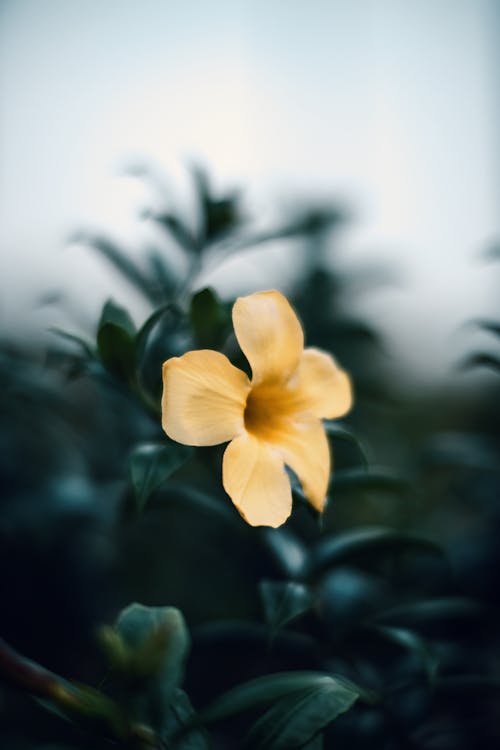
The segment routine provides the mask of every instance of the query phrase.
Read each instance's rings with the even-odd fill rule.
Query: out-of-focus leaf
[[[293,750],[300,748],[354,704],[359,697],[359,693],[354,689],[338,681],[334,677],[324,676],[313,686],[281,699],[254,724],[247,737],[243,746],[249,750]]]
[[[95,250],[103,257],[136,289],[143,294],[146,299],[154,304],[161,302],[154,284],[150,278],[136,265],[118,245],[108,238],[90,233],[81,231],[73,235],[69,240],[72,242],[85,244]]]
[[[496,243],[498,244],[493,244],[481,252],[481,256],[486,260],[491,261],[495,261],[500,259],[500,244]]]
[[[372,622],[393,625],[400,627],[412,627],[442,620],[451,620],[477,618],[483,613],[483,608],[477,601],[463,597],[445,597],[412,602],[397,606],[378,613],[372,618]]]
[[[151,721],[156,728],[162,725],[175,690],[180,684],[183,676],[184,664],[190,645],[189,634],[183,617],[180,611],[173,607],[148,607],[135,603],[122,610],[116,624],[116,630],[129,653],[125,674],[132,679],[130,684],[137,693],[143,705],[141,719]]]
[[[137,333],[135,341],[136,352],[136,356],[139,361],[142,357],[145,348],[149,337],[155,327],[163,317],[168,314],[172,316],[172,318],[180,320],[182,316],[182,312],[174,303],[168,302],[157,309],[148,317]]]
[[[485,367],[493,370],[496,372],[500,372],[500,359],[488,353],[474,353],[463,360],[460,364],[460,368],[465,370],[480,367]]]
[[[331,493],[342,491],[353,491],[357,490],[364,491],[371,491],[402,493],[408,491],[410,485],[408,481],[392,470],[381,467],[373,467],[369,469],[358,468],[341,470],[334,472],[331,485]]]
[[[37,698],[37,702],[46,710],[91,732],[109,739],[123,739],[127,733],[127,719],[118,705],[106,695],[87,685],[77,685],[61,680],[57,689],[54,689],[53,699]]]
[[[325,686],[325,681],[333,686],[345,685],[346,691],[361,696],[366,695],[364,691],[343,678],[333,677],[317,671],[292,671],[267,675],[236,686],[218,698],[200,714],[201,720],[205,723],[215,722],[237,714],[271,704],[285,697],[312,689]]]
[[[199,203],[202,223],[203,244],[208,244],[223,238],[237,227],[240,223],[239,202],[239,194],[235,191],[217,199],[212,192],[206,172],[198,166],[191,168]]]
[[[479,327],[497,336],[500,336],[500,323],[494,321],[488,320],[478,320],[473,322]]]
[[[289,578],[294,578],[301,575],[306,559],[307,552],[303,543],[288,529],[283,528],[273,529],[263,527],[260,531],[261,538],[263,539],[266,546],[271,552],[283,576]]]
[[[178,217],[171,213],[155,213],[148,211],[144,216],[154,221],[164,228],[171,235],[181,248],[190,253],[198,252],[198,242],[183,221]]]
[[[372,328],[368,325],[360,321],[349,319],[333,321],[329,327],[331,331],[331,335],[337,338],[343,338],[347,339],[354,344],[371,344],[380,348],[382,343],[380,335]]]
[[[354,444],[357,448],[362,458],[363,463],[366,468],[368,468],[369,462],[369,458],[365,446],[356,434],[336,421],[325,420],[324,424],[327,435],[332,438]]]
[[[127,310],[123,307],[118,305],[112,300],[108,300],[103,307],[99,324],[99,329],[105,325],[112,325],[121,328],[131,336],[135,335],[136,331],[135,326],[131,317]]]
[[[104,306],[98,327],[97,338],[98,351],[102,362],[108,371],[117,377],[131,384],[135,376],[135,338],[136,332],[134,324],[126,309],[117,305],[110,299]]]
[[[483,471],[496,472],[500,471],[498,463],[498,453],[496,444],[486,435],[473,433],[443,432],[433,436],[427,441],[422,454],[422,460],[425,465],[432,468],[458,469],[463,468]]]
[[[282,627],[310,609],[313,604],[313,595],[306,585],[294,582],[283,582],[261,581],[259,588],[266,619],[271,628],[273,635]]]
[[[177,285],[178,281],[177,275],[173,271],[168,265],[164,257],[157,250],[150,250],[147,260],[151,271],[152,280],[154,279],[158,288],[159,295],[165,300],[169,299],[173,294]]]
[[[159,734],[162,740],[166,743],[166,747],[171,747],[177,750],[209,750],[210,744],[206,732],[198,726],[197,718],[196,714],[186,693],[177,688],[173,694],[169,710]]]
[[[260,245],[278,240],[320,234],[336,225],[344,222],[347,217],[346,213],[342,209],[334,207],[323,208],[312,208],[308,210],[294,210],[291,220],[282,224],[278,229],[273,229],[245,236],[232,238],[232,252],[251,247],[256,247]]]
[[[388,528],[375,527],[371,528],[364,528],[339,534],[321,541],[312,548],[309,557],[306,567],[306,577],[313,577],[330,568],[367,555],[378,556],[389,554],[410,552],[420,554],[442,555],[443,551],[441,547],[432,541]]]
[[[439,660],[429,647],[428,643],[419,635],[408,629],[374,625],[363,628],[363,632],[367,630],[372,633],[413,653],[421,663],[429,681],[433,685],[435,682],[439,665]]]
[[[174,502],[182,504],[183,507],[190,506],[195,510],[217,516],[219,522],[225,524],[235,533],[241,532],[243,528],[241,524],[241,518],[230,503],[218,499],[208,492],[180,481],[172,480],[173,496],[165,499],[165,502]]]
[[[218,349],[223,343],[230,329],[230,316],[228,311],[219,299],[214,291],[209,288],[205,288],[197,293],[192,297],[190,309],[190,320],[194,332],[197,345],[203,348],[207,348]]]
[[[80,336],[63,330],[57,327],[52,327],[50,331],[60,337],[66,340],[79,346],[87,358],[94,358],[95,354],[92,344],[84,338]]]
[[[146,443],[139,445],[132,451],[129,462],[130,473],[131,479],[135,492],[138,509],[143,510],[150,495],[178,469],[191,457],[193,450],[189,447],[170,441],[161,443]]]

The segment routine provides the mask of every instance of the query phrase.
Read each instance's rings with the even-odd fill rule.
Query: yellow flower
[[[281,526],[290,515],[292,504],[291,487],[285,464],[295,472],[310,503],[319,511],[323,511],[330,473],[329,444],[320,418],[338,418],[347,413],[352,405],[352,390],[348,375],[338,367],[331,356],[317,349],[304,347],[303,331],[294,311],[284,296],[275,290],[253,294],[236,300],[232,313],[235,335],[253,371],[251,380],[222,354],[211,350],[192,351],[166,361],[163,365],[162,425],[169,437],[178,442],[196,446],[209,446],[230,441],[223,456],[223,486],[244,519],[251,525]]]

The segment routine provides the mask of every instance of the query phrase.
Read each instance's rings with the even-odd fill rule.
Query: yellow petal
[[[275,434],[274,439],[276,448],[281,454],[286,464],[293,470],[300,480],[304,493],[313,506],[319,511],[323,511],[330,475],[330,456],[329,445],[323,425],[319,419],[312,418],[303,421],[290,424],[287,430],[282,430],[279,435]]]
[[[168,436],[180,443],[197,446],[215,445],[230,440],[242,431],[244,410],[247,396],[250,386],[247,376],[240,370],[232,365],[224,355],[215,351],[207,350],[190,351],[180,357],[174,357],[166,361],[163,366],[162,425]]]
[[[226,449],[223,460],[223,486],[245,520],[252,526],[266,526],[277,527],[284,523],[291,513],[292,501],[290,482],[285,470],[283,460],[274,449],[246,432],[233,440]]]
[[[254,384],[265,381],[284,381],[293,373],[298,365],[303,349],[304,340],[301,326],[292,308],[284,296],[275,290],[257,293],[237,299],[233,307],[232,317],[236,336],[240,346],[251,366]]]
[[[351,382],[347,373],[339,367],[330,355],[317,349],[309,348],[303,352],[297,372],[296,392],[302,408],[317,417],[330,419],[342,417],[352,408],[353,396]]]

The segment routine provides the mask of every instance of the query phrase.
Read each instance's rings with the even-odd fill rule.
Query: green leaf
[[[306,577],[313,577],[332,567],[342,564],[347,561],[367,555],[376,555],[411,552],[438,555],[444,555],[441,547],[432,541],[402,532],[382,527],[370,527],[347,532],[325,539],[312,548],[306,567]]]
[[[117,377],[129,383],[133,382],[135,375],[135,338],[136,332],[134,324],[127,310],[117,305],[110,299],[104,306],[98,327],[97,344],[100,358],[107,370]]]
[[[369,460],[368,453],[362,442],[355,433],[335,421],[330,421],[326,420],[324,424],[327,435],[332,438],[353,444],[356,446],[361,456],[365,468],[369,467]]]
[[[284,528],[274,529],[263,527],[260,530],[260,536],[263,542],[271,553],[273,558],[279,569],[280,574],[285,578],[295,578],[300,576],[303,570],[307,553],[306,548],[302,541],[292,533],[289,528]]]
[[[217,349],[221,347],[230,329],[230,316],[228,311],[211,288],[205,288],[197,293],[192,297],[190,309],[190,319],[197,345],[203,348],[208,348]]]
[[[164,228],[177,243],[182,248],[189,253],[198,252],[198,244],[196,239],[182,220],[173,214],[169,213],[159,213],[147,212],[146,217],[154,221]]]
[[[127,255],[122,249],[109,238],[86,232],[77,232],[70,238],[72,242],[85,244],[96,251],[103,257],[136,289],[151,303],[156,304],[162,300],[158,298],[157,288],[155,284]]]
[[[165,721],[160,731],[161,738],[165,743],[167,747],[171,747],[177,750],[209,750],[210,744],[205,731],[198,726],[197,715],[192,706],[188,696],[185,692],[177,688],[174,692],[169,710],[166,716]]]
[[[146,504],[151,494],[191,457],[194,449],[171,441],[159,443],[144,443],[137,446],[130,455],[129,466],[131,481],[135,491],[137,506],[140,511],[144,510]]]
[[[339,491],[389,491],[397,493],[407,492],[410,486],[409,482],[394,471],[381,467],[373,467],[369,469],[358,468],[341,470],[334,473],[332,478],[332,482],[330,488],[332,495]]]
[[[168,302],[157,309],[148,317],[139,330],[136,336],[135,342],[136,352],[136,357],[139,362],[142,357],[149,337],[154,328],[164,316],[168,314],[174,319],[180,320],[182,316],[182,312],[174,303]]]
[[[155,282],[158,289],[158,296],[164,300],[170,299],[173,295],[178,284],[178,279],[177,274],[174,274],[173,270],[167,262],[165,257],[157,251],[153,249],[149,251],[147,259],[151,275]]]
[[[78,345],[82,350],[86,357],[90,358],[94,358],[95,354],[91,343],[82,337],[78,335],[65,331],[57,327],[51,327],[50,330],[51,332],[64,339]]]
[[[342,678],[329,676],[317,671],[291,671],[267,675],[236,686],[215,700],[208,708],[201,712],[200,718],[204,723],[215,722],[237,714],[271,704],[293,694],[300,693],[319,686],[323,686],[325,680],[332,680],[335,685],[342,683],[348,691],[371,700],[367,692]]]
[[[461,369],[468,369],[480,367],[485,367],[491,369],[495,372],[500,372],[500,360],[499,358],[487,353],[474,353],[463,360],[460,364]]]
[[[317,680],[316,684],[291,696],[282,698],[254,724],[246,739],[244,747],[253,750],[294,750],[311,741],[317,733],[322,730],[353,705],[359,697],[359,693],[332,677],[325,676]]]
[[[478,320],[474,322],[476,325],[485,330],[492,333],[497,336],[500,336],[500,323],[495,321],[487,320]]]
[[[202,168],[196,166],[191,169],[197,194],[202,222],[204,243],[210,243],[222,239],[239,225],[240,221],[238,198],[238,193],[234,191],[219,198],[214,197],[207,174]]]
[[[259,586],[262,601],[267,622],[270,626],[273,636],[282,627],[310,609],[313,604],[313,595],[306,585],[294,582],[280,582],[262,581]]]
[[[140,719],[150,721],[157,727],[163,723],[173,695],[183,678],[184,664],[190,645],[189,635],[182,613],[174,607],[147,607],[135,602],[122,611],[116,623],[116,630],[128,652],[128,657],[124,672],[130,679],[130,685],[133,692],[137,692],[142,706]]]
[[[372,618],[372,622],[381,623],[404,627],[416,626],[438,621],[475,618],[479,617],[483,612],[483,608],[477,601],[463,597],[443,597],[412,602],[394,607],[378,613]]]
[[[127,719],[118,704],[102,693],[89,686],[81,684],[77,685],[61,679],[52,691],[52,698],[36,698],[37,702],[46,710],[61,718],[74,723],[97,735],[115,739],[123,739],[127,733]]]
[[[105,304],[102,311],[98,329],[105,325],[110,324],[120,328],[127,332],[131,337],[135,335],[136,331],[132,318],[126,309],[116,304],[111,298]]]
[[[433,653],[428,644],[421,636],[408,629],[385,626],[379,625],[363,627],[363,633],[366,630],[416,655],[418,660],[421,662],[430,684],[434,684],[436,679],[439,663],[437,656]]]

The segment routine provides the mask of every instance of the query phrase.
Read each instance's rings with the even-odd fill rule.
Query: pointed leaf
[[[324,425],[327,435],[335,440],[340,440],[354,444],[357,448],[361,456],[365,468],[367,468],[369,464],[369,459],[367,451],[362,442],[356,434],[336,421],[325,420]]]
[[[463,360],[460,364],[460,368],[465,370],[480,367],[485,367],[491,369],[495,372],[500,372],[500,359],[488,353],[474,353]]]
[[[149,301],[155,304],[160,301],[155,289],[155,285],[152,281],[127,255],[127,253],[109,238],[85,232],[78,232],[71,238],[71,242],[82,243],[95,250],[111,264],[121,275]]]
[[[180,689],[176,689],[173,695],[169,710],[166,716],[165,721],[160,731],[160,736],[165,743],[166,747],[171,747],[177,750],[209,750],[210,746],[206,733],[203,729],[198,726],[197,716],[186,693]]]
[[[219,299],[214,291],[210,288],[205,288],[197,293],[192,297],[190,311],[190,320],[194,332],[197,345],[203,348],[212,348],[216,349],[221,347],[230,329],[230,322],[231,320],[229,312]]]
[[[412,627],[438,621],[475,618],[479,617],[483,612],[483,607],[475,600],[463,597],[443,597],[412,602],[394,607],[378,613],[371,622],[381,623],[404,627]]]
[[[266,619],[271,628],[273,634],[277,633],[279,629],[313,607],[313,595],[306,585],[294,582],[282,582],[262,581],[259,587]]]
[[[133,381],[135,372],[135,326],[127,310],[117,305],[110,299],[104,306],[98,327],[97,342],[99,355],[105,367],[115,376],[130,383]]]
[[[149,337],[155,327],[165,315],[169,315],[171,319],[180,321],[182,317],[182,312],[174,303],[168,302],[158,308],[148,317],[139,330],[136,336],[135,342],[136,354],[136,359],[140,362],[144,353]]]
[[[168,233],[178,244],[178,245],[189,253],[198,252],[198,244],[196,239],[183,221],[178,217],[170,213],[160,213],[146,212],[146,217],[154,221],[164,228]]]
[[[49,328],[51,332],[64,339],[78,345],[82,350],[85,355],[89,358],[93,358],[95,354],[91,343],[82,337],[78,335],[65,331],[57,327]]]
[[[332,677],[325,676],[314,686],[282,699],[262,716],[253,726],[246,739],[244,747],[253,750],[294,750],[311,741],[314,736],[352,706],[359,697],[359,693]]]
[[[144,443],[136,447],[131,454],[129,464],[131,481],[134,488],[139,511],[143,510],[151,494],[192,456],[193,448],[169,441],[160,443]]]
[[[312,548],[306,568],[306,576],[311,577],[318,575],[326,570],[350,560],[369,554],[376,555],[411,552],[438,555],[444,555],[441,547],[432,541],[388,528],[378,527],[358,529],[333,536],[322,541]]]
[[[341,491],[389,491],[399,493],[407,491],[410,486],[409,482],[392,470],[381,467],[373,467],[369,469],[360,468],[340,470],[333,474],[330,490],[333,493]]]
[[[411,630],[380,625],[367,626],[367,629],[382,638],[403,648],[416,655],[426,672],[429,683],[434,684],[437,675],[439,664],[439,660],[430,648],[427,642],[419,635]]]
[[[291,671],[267,675],[236,686],[215,700],[208,708],[201,712],[200,718],[205,723],[218,721],[237,714],[271,704],[287,696],[303,692],[309,689],[325,685],[324,680],[331,680],[336,684],[340,683],[345,684],[346,689],[358,695],[365,695],[365,691],[342,678],[330,676],[318,671]]]

